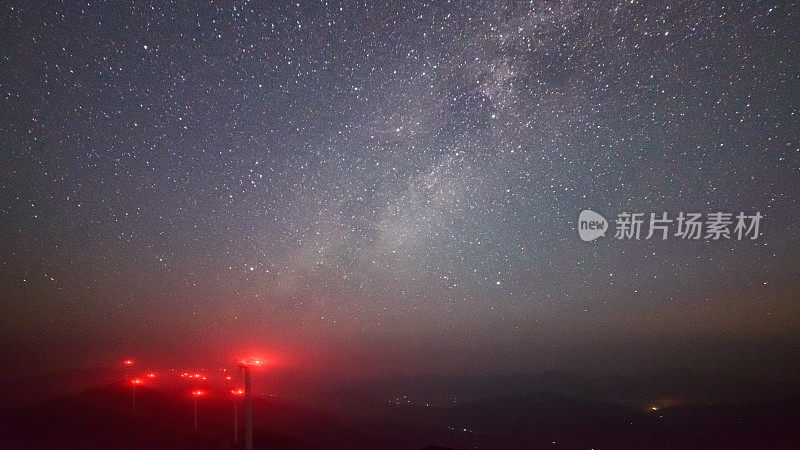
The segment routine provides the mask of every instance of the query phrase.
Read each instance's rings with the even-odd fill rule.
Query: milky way
[[[798,8],[785,2],[301,2],[136,2],[13,2],[3,6],[0,44],[2,261],[0,267],[5,308],[3,333],[20,345],[2,356],[11,359],[41,343],[68,342],[84,353],[111,355],[123,348],[146,350],[215,343],[289,347],[300,353],[353,353],[373,362],[384,350],[410,368],[455,370],[471,354],[498,368],[533,370],[571,364],[593,365],[591,356],[565,357],[562,353],[654,340],[723,340],[744,334],[787,339],[798,334],[798,151]],[[758,240],[717,242],[578,240],[574,222],[582,208],[613,216],[618,212],[741,211],[765,214]]]

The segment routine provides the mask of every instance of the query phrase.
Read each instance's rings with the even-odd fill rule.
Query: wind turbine
[[[242,389],[234,389],[230,391],[233,396],[233,430],[234,444],[238,443],[238,398],[246,392]]]
[[[197,430],[198,428],[198,401],[199,397],[205,395],[205,391],[199,390],[191,391],[194,398],[194,429]]]
[[[137,385],[139,385],[143,383],[141,379],[137,378],[131,380],[131,383],[133,387],[132,406],[132,411],[135,412],[136,408],[136,389]]]
[[[245,386],[244,390],[245,400],[245,413],[246,429],[245,442],[246,450],[253,450],[253,395],[251,385],[250,369],[254,367],[259,367],[262,365],[262,361],[258,359],[242,361],[238,367],[244,370],[245,380]]]

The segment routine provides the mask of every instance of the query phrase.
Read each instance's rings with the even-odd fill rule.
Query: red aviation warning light
[[[249,359],[242,360],[239,365],[241,367],[258,367],[262,366],[264,363],[263,359],[258,358],[247,358]]]

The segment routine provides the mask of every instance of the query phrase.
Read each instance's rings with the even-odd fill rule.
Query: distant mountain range
[[[704,386],[696,384],[697,375],[663,378],[660,385],[633,384],[624,378],[593,379],[562,373],[550,373],[501,377],[458,377],[436,376],[400,377],[361,383],[361,387],[333,385],[313,391],[304,401],[267,395],[257,395],[255,405],[256,448],[373,448],[378,449],[473,448],[796,448],[800,438],[800,396],[790,395],[776,401],[773,391],[758,401],[700,402],[682,396],[703,391]],[[201,399],[198,405],[199,432],[192,429],[192,400],[184,391],[141,388],[137,393],[137,412],[131,413],[131,387],[114,384],[9,409],[0,418],[0,448],[233,448],[232,424],[233,400],[222,391]],[[673,396],[652,400],[649,407],[641,400],[627,401],[655,388]],[[716,388],[724,395],[730,387]],[[241,409],[238,423],[244,424]],[[752,395],[759,389],[750,385]]]

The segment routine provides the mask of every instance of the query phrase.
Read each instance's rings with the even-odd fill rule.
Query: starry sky
[[[12,372],[33,365],[43,356],[64,367],[97,365],[129,353],[163,359],[225,359],[243,349],[259,351],[292,366],[316,368],[327,374],[440,372],[483,373],[548,370],[613,371],[677,366],[703,370],[779,370],[800,365],[794,344],[800,336],[799,200],[800,187],[798,6],[792,2],[501,1],[293,2],[242,0],[209,2],[143,1],[15,1],[3,3],[0,21],[0,294],[2,298],[0,362]],[[618,212],[762,212],[760,235],[755,240],[579,240],[575,220],[584,208],[613,219]]]

